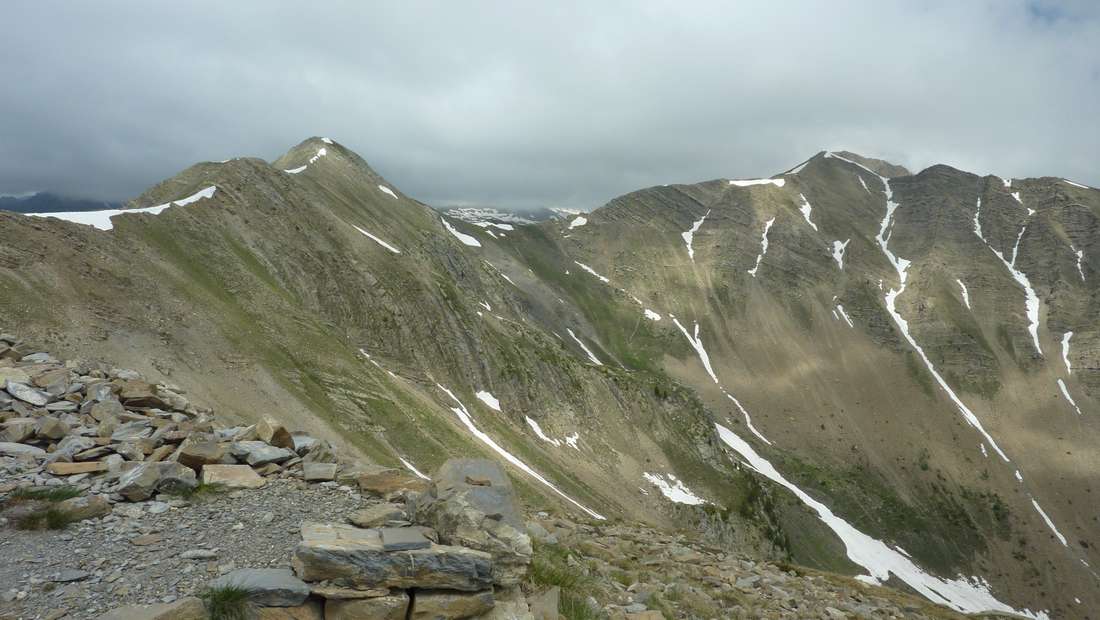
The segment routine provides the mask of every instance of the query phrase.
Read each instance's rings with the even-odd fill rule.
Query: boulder
[[[170,408],[170,404],[158,395],[154,386],[143,381],[137,380],[124,380],[119,387],[119,400],[128,407],[141,408],[154,408],[163,409]]]
[[[312,600],[308,600],[303,604],[298,606],[288,607],[261,607],[255,610],[255,620],[325,620],[324,609],[322,601]]]
[[[265,485],[266,481],[260,476],[248,465],[233,465],[211,464],[203,467],[202,476],[202,484],[216,484],[235,489],[252,488],[259,488]]]
[[[335,585],[359,588],[400,588],[423,587],[473,591],[487,589],[491,584],[492,559],[489,554],[468,548],[430,544],[427,548],[402,551],[386,551],[379,530],[361,529],[349,525],[313,523],[302,524],[302,541],[294,552],[293,565],[299,577],[308,581],[332,580]]]
[[[92,405],[88,412],[96,421],[102,421],[111,417],[117,417],[125,414],[126,412],[121,403],[112,398],[108,398]]]
[[[304,462],[311,463],[336,463],[337,460],[334,448],[327,441],[317,441],[298,454],[301,454]]]
[[[282,448],[293,449],[293,440],[289,431],[279,422],[269,417],[264,417],[256,426],[255,430],[258,439],[271,445]]]
[[[29,374],[24,370],[19,368],[5,367],[0,367],[0,385],[6,385],[7,380],[19,384],[30,384],[32,380]]]
[[[272,463],[280,463],[291,458],[296,455],[290,450],[269,445],[262,441],[239,441],[232,444],[230,450],[233,456],[239,460],[242,460],[253,466],[260,466]]]
[[[46,456],[46,451],[40,448],[20,443],[6,442],[0,442],[0,456],[12,456],[16,457],[23,456],[42,457]]]
[[[397,469],[374,466],[366,466],[357,481],[360,490],[380,496],[386,496],[401,491],[409,490],[421,492],[427,490],[427,482],[411,474]]]
[[[38,421],[36,418],[24,417],[18,417],[10,419],[3,423],[3,430],[0,434],[0,441],[12,442],[16,443],[23,442],[33,437]]]
[[[68,425],[57,418],[45,416],[39,419],[35,431],[35,435],[40,438],[46,439],[57,440],[61,439],[69,433],[70,429]]]
[[[407,517],[404,507],[396,504],[386,503],[369,506],[351,513],[347,518],[349,522],[359,527],[366,528],[380,527],[395,521],[405,521]]]
[[[178,463],[172,462],[142,462],[140,463],[124,463],[118,482],[117,492],[130,501],[143,501],[160,492],[177,492],[197,486],[196,476],[194,471]]]
[[[186,440],[181,444],[176,458],[178,462],[199,472],[207,465],[219,463],[225,457],[225,447],[215,442],[209,441],[198,441]]]
[[[136,420],[117,426],[110,435],[111,440],[115,442],[125,442],[148,438],[152,435],[153,430],[148,421],[142,420]],[[103,425],[100,428],[102,432]]]
[[[70,435],[63,438],[56,446],[53,454],[65,454],[71,456],[93,449],[97,447],[95,440],[90,437],[86,437],[77,435]],[[106,448],[103,453],[106,454]]]
[[[251,601],[257,605],[271,607],[290,607],[302,605],[311,592],[309,586],[295,576],[289,569],[269,568],[246,568],[236,570],[210,582],[208,587],[213,588],[233,586],[246,590]]]
[[[37,389],[26,384],[7,380],[6,385],[7,392],[12,396],[24,402],[34,406],[43,406],[50,402],[51,397],[47,392]]]
[[[318,440],[304,433],[295,432],[291,434],[292,444],[290,448],[300,455],[303,455],[307,449],[318,443]]]
[[[302,464],[303,478],[307,481],[311,482],[330,481],[335,480],[337,465],[333,463],[315,463],[305,462]]]
[[[526,596],[530,612],[535,620],[558,620],[559,614],[560,590],[559,586],[554,586],[542,592]]]
[[[410,601],[407,593],[401,592],[396,594],[373,598],[357,599],[326,599],[324,613],[325,620],[405,620]]]
[[[105,497],[100,495],[85,495],[68,499],[58,503],[56,507],[66,513],[76,520],[81,520],[101,517],[111,513],[112,507]]]
[[[493,609],[495,603],[492,590],[488,590],[474,593],[431,590],[416,591],[411,618],[418,620],[444,620],[469,618],[481,615]]]
[[[176,601],[172,603],[147,605],[132,605],[118,608],[105,614],[99,616],[97,620],[206,620],[208,616],[202,601],[194,597],[188,597]]]
[[[519,512],[513,488],[505,473],[496,462],[484,459],[450,459],[443,464],[431,483],[428,493],[417,497],[412,503],[414,521],[428,525],[436,530],[442,543],[450,545],[459,545],[487,552],[493,556],[493,579],[495,584],[502,586],[518,585],[525,578],[532,555],[531,541]]]
[[[46,469],[49,472],[55,475],[64,476],[82,474],[95,473],[107,471],[108,467],[106,463],[100,461],[74,462],[62,462],[58,461],[49,464]]]

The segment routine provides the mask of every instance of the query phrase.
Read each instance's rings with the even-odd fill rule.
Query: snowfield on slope
[[[206,199],[212,198],[217,190],[216,186],[209,186],[187,197],[156,206],[136,209],[114,209],[95,211],[73,212],[37,213],[26,213],[25,216],[55,218],[79,224],[88,225],[100,230],[108,231],[113,229],[111,218],[121,215],[134,214],[147,214],[156,215],[168,208],[174,206],[185,206]]]
[[[369,232],[353,224],[354,228],[386,249],[396,254],[401,254],[400,250]]]
[[[461,232],[454,228],[445,218],[441,217],[441,220],[447,230],[458,240],[465,245],[472,247],[481,247],[480,242],[475,238],[467,234]]]
[[[804,504],[816,513],[819,519],[839,537],[845,546],[848,558],[869,572],[862,580],[877,584],[885,583],[892,574],[930,600],[964,613],[995,611],[1020,614],[1030,618],[1049,619],[1047,613],[1017,610],[995,598],[983,581],[975,577],[959,577],[955,579],[946,579],[927,573],[901,552],[867,535],[836,515],[826,506],[786,479],[774,466],[731,430],[720,424],[714,424],[720,440],[735,452],[754,470],[790,491]]]
[[[694,258],[693,239],[695,234],[703,224],[706,218],[710,213],[709,209],[700,219],[694,222],[688,231],[682,232],[681,235],[686,245],[688,254],[692,262],[694,262]]]
[[[566,500],[580,509],[595,519],[606,520],[603,516],[581,504],[560,490],[552,483],[521,460],[506,450],[488,435],[477,428],[472,417],[462,402],[448,389],[442,385],[437,383],[437,387],[444,392],[458,405],[450,408],[456,415],[470,433],[510,463],[538,481]]]
[[[657,487],[666,498],[675,503],[690,505],[700,505],[708,502],[695,494],[680,480],[674,474],[656,474],[644,472],[643,477],[652,484]]]

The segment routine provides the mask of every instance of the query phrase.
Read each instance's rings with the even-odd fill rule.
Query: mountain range
[[[1091,487],[1100,471],[1100,303],[1100,191],[1062,178],[1003,179],[936,165],[919,172],[845,151],[822,151],[780,175],[649,187],[614,199],[591,212],[515,220],[483,210],[439,212],[403,193],[352,152],[329,138],[309,138],[273,162],[250,158],[198,163],[115,210],[57,216],[0,213],[0,326],[33,337],[63,355],[98,355],[177,383],[203,387],[191,400],[217,404],[219,415],[244,421],[271,415],[379,463],[428,472],[451,456],[491,456],[509,464],[521,478],[517,490],[528,506],[595,519],[633,519],[669,529],[722,521],[742,545],[768,556],[910,590],[961,612],[998,611],[1037,617],[1087,617],[1100,603],[1096,545],[1100,531]]]

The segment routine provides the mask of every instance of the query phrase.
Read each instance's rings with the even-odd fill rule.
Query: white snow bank
[[[481,247],[480,242],[475,238],[459,231],[452,226],[445,218],[441,217],[441,220],[448,231],[463,244],[472,247]]]
[[[1079,416],[1083,414],[1071,396],[1065,383],[1062,378],[1058,378],[1057,382],[1064,397],[1071,405]]]
[[[604,283],[609,283],[610,281],[608,278],[598,273],[586,264],[581,263],[575,260],[574,263],[590,274],[596,277]]]
[[[857,177],[864,190],[869,194],[871,193],[867,185],[862,176],[857,175]]]
[[[574,449],[579,451],[578,443],[579,437],[579,433],[575,432],[565,436],[564,439],[567,445]]]
[[[379,184],[378,187],[379,190],[389,195],[395,199],[399,199],[399,197],[389,188],[385,186]]]
[[[406,468],[415,475],[420,478],[426,480],[430,480],[430,477],[426,475],[421,472],[407,460],[401,457],[398,458]]]
[[[743,415],[746,421],[746,425],[752,433],[767,445],[773,445],[771,441],[766,438],[762,433],[755,428],[748,412],[742,405],[736,397],[722,389],[727,398],[731,400]]]
[[[961,576],[955,579],[940,578],[924,571],[905,555],[860,531],[836,515],[826,506],[789,481],[769,462],[757,454],[751,446],[726,427],[715,424],[719,438],[742,458],[754,470],[792,492],[796,497],[817,514],[819,519],[835,533],[845,545],[848,558],[868,571],[869,575],[860,577],[868,583],[880,584],[888,580],[892,574],[930,600],[964,613],[995,611],[1021,614],[1031,618],[1048,619],[1047,613],[1016,610],[995,598],[989,590],[987,585],[978,578]]]
[[[80,224],[89,225],[100,230],[113,230],[113,224],[111,220],[115,216],[140,213],[156,215],[172,206],[185,206],[196,202],[200,200],[212,198],[217,190],[216,186],[209,186],[187,197],[163,204],[155,206],[137,209],[113,209],[96,211],[74,212],[39,213],[30,213],[24,214],[31,217],[50,217]]]
[[[1017,190],[1017,192],[1011,192],[1010,194],[1018,203],[1022,205],[1022,200],[1020,196],[1020,194]]]
[[[283,170],[285,172],[291,174],[297,174],[307,169],[308,166],[304,165],[296,168]]]
[[[643,475],[650,483],[657,487],[666,498],[675,503],[691,505],[700,505],[708,502],[696,495],[681,481],[674,474],[653,474],[645,471]]]
[[[367,231],[357,226],[353,225],[354,228],[386,249],[396,254],[401,254],[400,250]]]
[[[326,144],[332,145],[333,143],[334,142],[330,139],[326,137],[322,137],[321,140]]]
[[[1084,185],[1071,181],[1067,179],[1062,179],[1064,182],[1073,186],[1084,189],[1092,189],[1088,186]]]
[[[311,165],[317,161],[321,157],[327,155],[327,148],[322,148],[317,151],[316,155],[315,155],[308,160],[308,164]]]
[[[1074,333],[1073,331],[1068,331],[1062,335],[1062,355],[1064,363],[1067,369],[1067,374],[1072,374],[1072,367],[1069,358],[1070,339],[1071,339]]]
[[[604,520],[603,516],[586,507],[567,495],[521,460],[507,451],[486,434],[477,428],[472,417],[459,399],[448,389],[437,383],[438,387],[448,395],[458,406],[450,408],[472,434],[510,463],[523,471],[595,519]]]
[[[644,312],[645,319],[646,318],[653,321],[661,321],[661,315],[645,307]]]
[[[1085,276],[1083,270],[1082,264],[1083,258],[1083,250],[1077,250],[1071,243],[1070,247],[1076,258],[1076,267],[1080,278],[1082,282],[1085,282]]]
[[[969,297],[968,290],[966,286],[960,278],[955,281],[959,284],[965,306],[969,309],[971,309],[970,299]]]
[[[585,344],[584,342],[580,340],[570,328],[567,328],[567,331],[570,336],[582,349],[593,363],[597,365],[602,365],[602,363]]]
[[[817,226],[811,220],[812,207],[804,195],[800,193],[799,196],[802,202],[799,208],[806,222],[816,231],[818,230]]]
[[[765,225],[761,242],[761,251],[758,255],[754,267],[747,272],[755,278],[762,259],[767,252],[768,248],[768,234],[775,220],[774,216],[765,223]]]
[[[696,321],[694,325],[694,336],[688,334],[687,330],[683,327],[677,318],[673,317],[673,322],[682,333],[688,340],[692,347],[696,352],[707,373],[711,377],[715,384],[719,382],[713,369],[708,355],[703,346],[702,341],[699,335],[699,325]]]
[[[557,447],[558,447],[562,444],[559,440],[551,438],[545,434],[538,423],[538,422],[527,416],[525,416],[526,422],[540,439]]]
[[[728,184],[740,187],[746,187],[760,185],[766,185],[770,184],[778,187],[782,187],[786,184],[784,179],[753,179],[749,180],[730,180]]]
[[[1058,530],[1052,521],[1042,509],[1036,500],[1032,499],[1032,505],[1058,539],[1062,545],[1068,547],[1067,540]]]
[[[843,304],[837,304],[836,309],[839,313],[839,314],[848,325],[850,328],[854,328],[854,324],[846,313],[842,305]]]
[[[834,240],[832,254],[835,261],[837,262],[839,269],[843,270],[843,260],[846,247],[850,242],[850,238],[842,242],[838,240]]]
[[[499,400],[493,396],[490,392],[484,390],[476,392],[476,397],[489,407],[499,412],[502,411],[500,405]]]
[[[581,227],[587,224],[588,220],[583,216],[578,216],[573,220],[569,223],[569,229]]]
[[[686,245],[688,254],[692,262],[694,261],[693,239],[694,235],[699,229],[704,222],[707,216],[709,216],[710,210],[708,210],[700,219],[694,222],[689,230],[681,233],[681,235]]]

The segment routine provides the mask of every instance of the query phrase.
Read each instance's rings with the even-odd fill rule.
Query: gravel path
[[[162,496],[156,501],[116,504],[110,517],[73,524],[61,531],[19,531],[4,523],[0,527],[0,619],[93,618],[122,604],[169,602],[200,591],[211,578],[241,567],[289,567],[292,551],[300,540],[299,528],[302,521],[343,521],[347,513],[380,500],[362,498],[354,488],[328,483],[315,485],[292,479],[270,479],[264,488],[217,494],[191,502]]]

